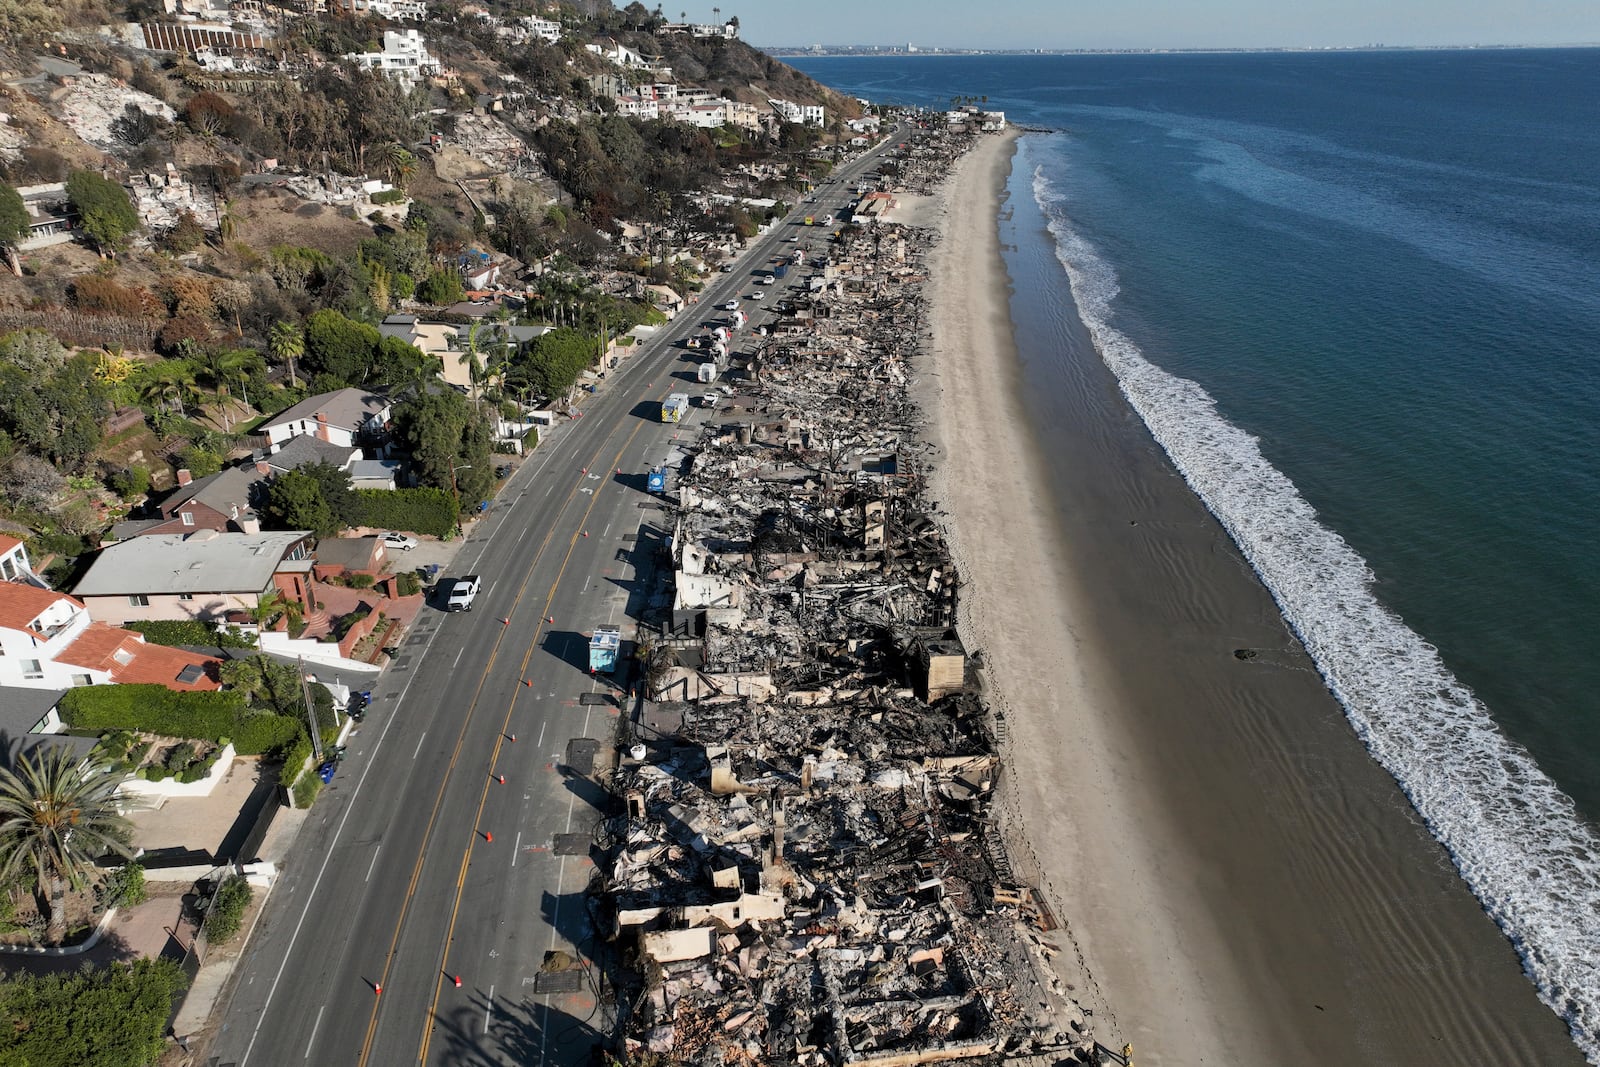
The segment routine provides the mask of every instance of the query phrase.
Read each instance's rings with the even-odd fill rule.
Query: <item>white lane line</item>
[[[420,749],[426,736],[426,731],[419,738],[416,749],[413,754],[413,760],[415,760],[420,752]]]
[[[554,486],[553,484],[547,487],[545,495],[548,496],[553,490]]]
[[[517,543],[520,544],[532,527],[525,525],[522,530],[517,539]]]
[[[611,524],[612,523],[608,522],[605,527],[602,534],[603,538],[608,535]]]
[[[364,881],[366,882],[370,882],[370,878],[375,866],[376,860],[381,850],[381,845],[379,848],[375,849],[374,854]]]
[[[463,649],[459,650],[452,665],[453,671],[459,664],[459,662],[465,650],[463,645]]]
[[[283,975],[315,898],[357,799],[391,726],[399,718],[398,714],[390,714],[356,785],[345,800],[346,807],[327,849],[292,934],[244,1054],[238,1062],[238,1067],[246,1067]],[[402,705],[411,683],[417,675],[412,674],[395,703],[396,713]],[[431,645],[433,638],[439,631],[430,633],[424,654]]]
[[[517,857],[520,851],[520,839],[522,835],[521,830],[517,834],[511,858],[511,865],[514,869],[516,865]]]
[[[585,584],[579,594],[586,593],[592,580],[592,574],[586,576]]]
[[[536,745],[541,745],[544,736],[547,723],[541,725],[541,729]]]
[[[486,1006],[484,1029],[485,1034],[489,1033],[490,1024],[490,1020],[492,1013],[495,986],[491,984],[491,988],[488,995],[488,1002]]]
[[[325,1010],[325,1004],[319,1008],[319,1010],[308,1043],[304,1058],[309,1059],[312,1049],[314,1045],[317,1031],[320,1026],[320,1022]]]
[[[486,599],[490,596],[492,596],[494,590],[498,583],[498,578],[493,582],[492,582],[486,595]]]

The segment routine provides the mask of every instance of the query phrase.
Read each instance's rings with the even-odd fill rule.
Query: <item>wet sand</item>
[[[941,454],[932,495],[943,503],[963,576],[962,637],[985,655],[987,696],[1010,724],[1003,803],[1023,874],[1041,885],[1064,923],[1057,964],[1105,1045],[1132,1042],[1140,1066],[1160,1065],[1581,1064],[1560,1020],[1538,1002],[1510,945],[1490,922],[1391,780],[1368,756],[1259,581],[1129,408],[1070,307],[1012,307],[996,214],[1004,202],[1014,139],[994,136],[963,158],[944,190],[930,292],[933,339],[919,386]],[[1013,268],[1062,275],[1046,237],[1008,231]]]

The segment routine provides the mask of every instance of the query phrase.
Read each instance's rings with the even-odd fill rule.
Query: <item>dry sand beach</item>
[[[1368,757],[1260,583],[1127,406],[1079,323],[1030,330],[1018,351],[998,222],[1015,140],[989,137],[962,159],[932,212],[943,236],[933,255],[931,348],[920,385],[940,454],[933,495],[949,514],[951,540],[964,573],[962,636],[984,655],[987,696],[1010,724],[1006,805],[1021,861],[1068,925],[1058,964],[1106,1045],[1132,1041],[1139,1065],[1580,1064],[1561,1022],[1537,1001],[1511,947],[1484,915],[1392,782]]]

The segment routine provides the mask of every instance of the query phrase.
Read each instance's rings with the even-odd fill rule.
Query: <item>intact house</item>
[[[389,397],[365,389],[347,388],[311,397],[283,411],[257,428],[258,444],[269,453],[276,453],[296,436],[307,435],[332,444],[354,448],[364,445],[382,449],[393,409]]]
[[[265,475],[256,466],[229,468],[200,479],[193,479],[187,469],[177,471],[178,486],[156,505],[160,517],[124,521],[113,526],[112,538],[117,541],[137,536],[190,533],[198,530],[227,531],[251,534],[260,532],[260,522],[254,507]]]
[[[407,89],[414,87],[419,80],[439,75],[441,71],[440,61],[428,51],[422,34],[413,28],[402,31],[386,30],[383,35],[383,48],[381,52],[347,54],[344,58],[364,68],[378,70],[400,82]]]
[[[189,534],[161,534],[136,537],[101,549],[73,591],[95,620],[111,623],[142,620],[248,621],[249,613],[273,592],[298,603],[306,617],[316,611],[311,581],[313,534],[305,530],[249,534],[204,530]]]
[[[94,620],[83,601],[67,594],[16,583],[0,583],[0,687],[58,690],[83,685],[122,683],[155,683],[182,690],[219,689],[218,661],[211,657],[166,646],[147,644],[141,634]]]
[[[362,449],[353,445],[342,445],[308,435],[298,435],[291,438],[277,451],[257,462],[255,469],[260,475],[268,478],[304,467],[325,464],[348,473],[362,460]]]
[[[59,715],[58,704],[65,691],[60,689],[30,688],[0,686],[0,765],[14,769],[22,756],[37,758],[47,750],[54,748],[66,748],[76,759],[88,758],[99,738],[75,736],[63,732],[66,728]]]
[[[426,323],[409,314],[390,314],[377,327],[383,336],[399,338],[428,356],[439,359],[441,363],[440,377],[449,384],[465,389],[471,385],[467,363],[462,361],[459,336],[461,331],[454,325],[443,323]]]
[[[47,583],[35,573],[24,542],[12,536],[0,534],[0,580],[7,582],[21,582],[47,589]]]

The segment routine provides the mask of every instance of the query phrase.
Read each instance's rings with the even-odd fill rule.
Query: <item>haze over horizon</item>
[[[1276,0],[1221,0],[1202,9],[1181,0],[1158,0],[1133,7],[1102,0],[1088,0],[1064,14],[1058,0],[1006,0],[980,11],[956,0],[878,0],[867,6],[856,0],[811,0],[803,5],[771,5],[744,12],[730,5],[719,9],[723,17],[740,16],[742,36],[756,46],[787,47],[884,45],[973,49],[1343,48],[1368,46],[1563,45],[1600,43],[1600,5],[1590,0],[1557,0],[1529,5],[1508,0],[1490,0],[1466,8],[1446,0],[1318,0],[1306,5],[1283,5]],[[687,11],[690,20],[711,19],[712,10]]]

